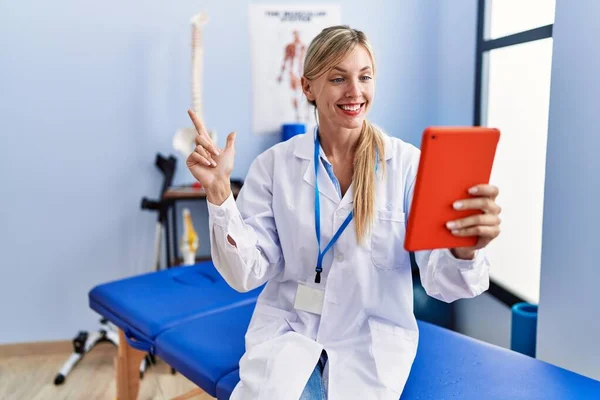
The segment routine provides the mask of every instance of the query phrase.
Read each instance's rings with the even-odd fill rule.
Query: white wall
[[[472,299],[464,299],[456,302],[455,325],[455,330],[471,337],[499,346],[506,348],[510,348],[511,312],[510,308],[489,294],[485,293]]]
[[[597,17],[600,13],[600,2],[592,0],[573,2],[569,0],[557,0],[554,30],[554,45],[546,174],[540,300],[538,324],[537,353],[538,358],[600,380],[600,299],[599,295],[600,267],[598,248],[600,217],[600,160],[599,156],[600,142],[600,76],[600,27]]]
[[[274,137],[259,137],[251,134],[251,84],[247,13],[248,1],[117,1],[87,2],[59,0],[50,3],[28,0],[0,2],[0,145],[0,179],[2,194],[0,201],[0,343],[71,339],[80,330],[96,329],[98,316],[88,308],[87,292],[96,284],[150,270],[155,216],[138,208],[142,196],[157,196],[161,177],[153,164],[155,152],[171,153],[171,137],[178,128],[191,125],[185,112],[189,105],[189,18],[199,11],[207,11],[211,19],[205,30],[205,110],[207,125],[217,130],[221,141],[235,128],[239,150],[233,177],[242,178],[254,157],[279,139]],[[379,83],[371,119],[394,135],[416,143],[420,138],[420,132],[437,118],[438,18],[443,18],[436,0],[369,1],[350,0],[342,3],[343,22],[364,30],[371,37],[378,59]],[[190,203],[201,241],[200,254],[209,252],[204,203]],[[175,183],[191,181],[181,157]]]
[[[477,36],[477,0],[463,0],[459,1],[437,1],[438,22],[437,29],[436,81],[435,88],[430,97],[437,105],[437,119],[435,123],[442,125],[473,125],[475,70],[475,63]]]

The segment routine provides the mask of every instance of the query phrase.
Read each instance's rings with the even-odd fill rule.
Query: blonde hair
[[[379,130],[365,119],[355,152],[353,177],[354,189],[353,197],[354,203],[354,216],[357,241],[362,242],[363,237],[371,229],[375,211],[375,193],[376,181],[375,168],[378,156],[383,173],[385,168],[384,157],[384,146],[383,137]],[[333,26],[325,29],[314,38],[307,49],[304,65],[304,77],[309,81],[319,78],[345,59],[354,49],[358,45],[363,46],[369,54],[373,65],[373,74],[375,74],[375,60],[373,50],[364,33],[346,26]],[[308,100],[312,105],[317,107],[316,102]]]

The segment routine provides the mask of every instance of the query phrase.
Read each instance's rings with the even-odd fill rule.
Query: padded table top
[[[216,388],[216,398],[219,400],[228,400],[230,397],[233,390],[239,381],[240,380],[239,373],[239,369],[238,369],[231,372],[223,377],[219,381]]]
[[[159,333],[188,320],[246,304],[254,304],[262,288],[245,293],[240,293],[231,288],[222,278],[211,262],[205,262],[190,266],[178,267],[145,274],[99,285],[92,289],[89,294],[90,307],[119,327],[141,341],[153,341]]]
[[[400,400],[432,400],[449,399],[472,400],[596,400],[600,399],[600,382],[521,354],[476,340],[449,330],[425,322],[419,321],[420,337],[418,352],[405,388]],[[232,371],[221,379],[217,385],[217,399],[222,400],[228,399],[239,379],[239,371]]]
[[[221,378],[230,372],[238,369],[239,362],[245,351],[245,334],[251,319],[255,304],[249,304],[229,309],[223,313],[217,313],[201,317],[177,326],[159,335],[156,340],[155,344],[157,356],[173,367],[212,396],[216,397],[216,385]]]
[[[406,386],[401,399],[433,399],[452,398],[468,400],[482,399],[497,400],[511,399],[535,400],[600,399],[600,382],[507,349],[470,338],[464,335],[419,321],[420,337],[419,348]]]

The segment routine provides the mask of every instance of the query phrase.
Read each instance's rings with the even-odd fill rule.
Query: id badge
[[[322,310],[324,301],[324,291],[316,288],[310,287],[302,283],[298,283],[298,287],[295,300],[294,307],[296,310],[300,310],[305,311],[316,314],[321,315]]]

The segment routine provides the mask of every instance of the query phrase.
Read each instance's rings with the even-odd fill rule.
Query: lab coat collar
[[[301,159],[311,161],[307,163],[303,178],[305,182],[315,188],[315,178],[313,158],[314,156],[314,139],[316,132],[303,134],[298,139],[295,144],[294,155]],[[352,182],[347,191],[341,200],[333,183],[329,178],[325,169],[321,162],[318,165],[319,191],[322,195],[335,203],[341,208],[349,204],[353,204],[353,184]],[[383,133],[384,143],[384,157],[386,161],[392,158],[393,154],[393,149],[391,140],[389,136]],[[381,176],[380,171],[377,176]]]
[[[340,202],[339,194],[328,174],[322,162],[318,162],[318,172],[319,192],[323,197],[327,198],[336,204]],[[315,186],[315,172],[313,159],[314,155],[312,154],[308,157],[299,157],[310,162],[306,162],[306,168],[302,179],[314,188]],[[307,137],[310,141],[311,146],[306,146],[314,151],[314,142],[309,134],[305,134],[300,142],[307,142]]]
[[[302,134],[295,144],[294,155],[299,158],[307,160],[312,160],[314,151],[314,137],[315,131],[314,132]],[[391,139],[382,129],[378,127],[378,128],[382,133],[384,140],[385,161],[389,160],[393,157],[394,153]]]

